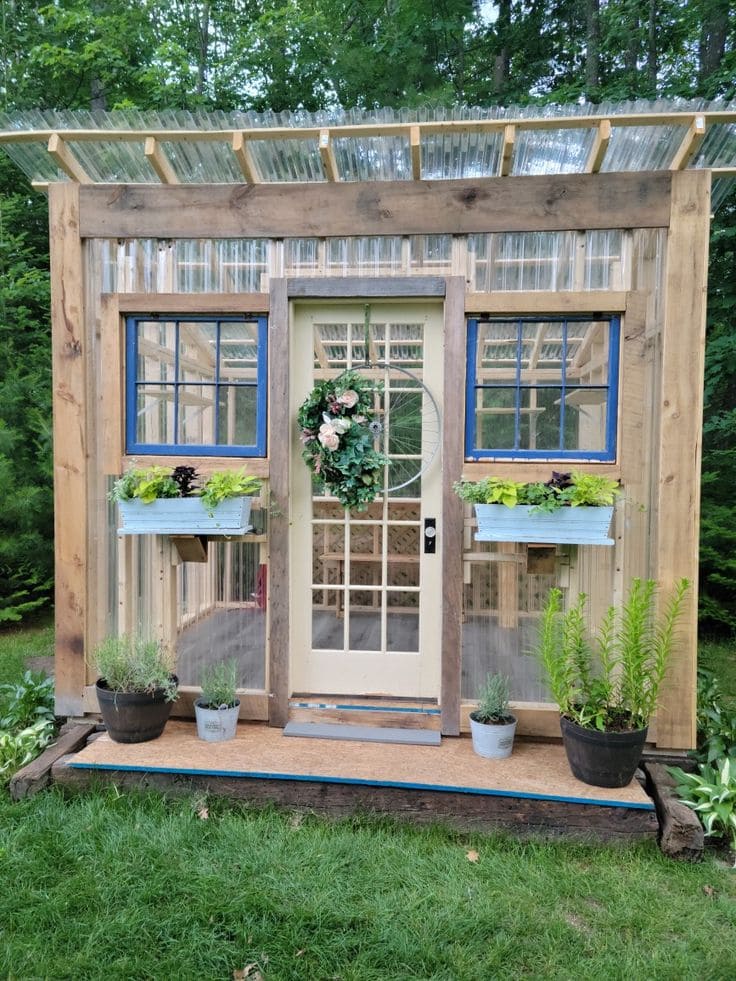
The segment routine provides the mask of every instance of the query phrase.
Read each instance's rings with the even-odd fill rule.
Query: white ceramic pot
[[[495,724],[486,724],[476,721],[471,713],[470,720],[473,750],[479,755],[485,758],[498,759],[506,758],[511,755],[517,723],[515,717],[512,723],[499,725]]]
[[[232,707],[224,706],[216,709],[206,708],[201,703],[201,699],[197,699],[194,703],[198,737],[203,740],[213,742],[229,740],[235,737],[240,706],[240,700]]]

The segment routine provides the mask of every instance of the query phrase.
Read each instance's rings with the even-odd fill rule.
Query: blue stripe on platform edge
[[[653,803],[639,803],[633,802],[601,800],[526,792],[519,792],[491,789],[438,785],[418,783],[296,774],[248,771],[215,770],[146,766],[68,762],[67,766],[78,769],[160,773],[254,779],[289,780],[305,782],[383,787],[442,792],[453,792],[474,795],[550,801],[651,811],[655,809]]]

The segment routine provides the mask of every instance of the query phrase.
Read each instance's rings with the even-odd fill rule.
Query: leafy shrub
[[[474,504],[502,504],[508,507],[519,505],[532,506],[541,511],[551,513],[562,507],[593,506],[611,506],[620,490],[617,480],[603,476],[574,471],[570,474],[553,472],[550,481],[518,482],[496,477],[488,477],[478,481],[462,481],[454,483],[454,490],[462,500]]]
[[[38,756],[43,749],[53,741],[55,730],[53,720],[43,718],[17,732],[6,731],[0,730],[0,785],[7,783],[14,773]]]
[[[239,496],[253,496],[261,490],[261,480],[246,474],[245,469],[213,472],[205,481],[200,490],[195,484],[199,476],[195,467],[179,466],[172,470],[161,466],[154,466],[146,469],[131,467],[115,481],[109,496],[111,500],[119,502],[139,500],[147,505],[158,499],[200,496],[210,516],[218,504],[227,499]]]
[[[730,837],[730,848],[736,852],[736,769],[732,760],[726,758],[719,761],[717,765],[701,764],[698,773],[687,773],[676,766],[668,769],[677,782],[676,791],[680,800],[695,811],[704,826],[706,835],[719,837],[724,836]]]
[[[0,720],[0,730],[19,731],[41,720],[54,721],[54,683],[53,678],[26,670],[20,682],[0,685],[0,693],[5,704],[4,713]]]
[[[736,713],[723,706],[721,689],[717,678],[710,672],[699,670],[698,676],[697,718],[698,748],[691,755],[702,763],[712,764],[716,761],[729,757],[736,763]]]

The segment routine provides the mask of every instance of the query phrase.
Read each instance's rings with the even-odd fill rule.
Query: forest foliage
[[[673,98],[733,99],[736,95],[736,13],[730,0],[373,0],[137,0],[59,0],[45,6],[32,0],[6,0],[0,11],[0,103],[4,111],[42,109],[314,110],[336,106],[366,108],[456,104],[511,105]],[[0,154],[0,486],[5,489],[0,517],[0,623],[24,616],[51,596],[53,549],[48,248],[45,201]],[[726,488],[736,486],[736,205],[733,194],[714,219],[711,251],[702,498],[701,621],[705,631],[730,634],[736,630],[736,505]]]

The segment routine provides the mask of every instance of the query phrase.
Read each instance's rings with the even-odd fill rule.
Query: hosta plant
[[[0,730],[0,785],[7,783],[13,774],[37,757],[46,746],[53,741],[55,733],[54,722],[49,719],[43,718],[16,732]]]
[[[731,850],[736,854],[736,764],[730,758],[724,758],[715,765],[703,764],[699,765],[699,773],[688,773],[677,767],[668,768],[677,783],[676,792],[680,800],[695,811],[703,825],[706,835],[711,836],[728,838]]]

